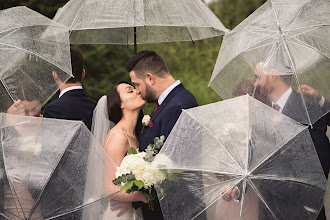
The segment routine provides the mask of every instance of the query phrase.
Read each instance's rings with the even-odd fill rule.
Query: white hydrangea
[[[117,167],[116,178],[124,174],[134,173],[136,179],[144,182],[144,187],[149,188],[153,185],[158,184],[164,181],[166,177],[166,172],[156,168],[164,168],[164,166],[169,167],[172,163],[170,159],[166,156],[160,154],[156,156],[153,162],[146,162],[143,158],[146,154],[145,152],[141,152],[137,154],[126,155],[121,163],[120,167]]]

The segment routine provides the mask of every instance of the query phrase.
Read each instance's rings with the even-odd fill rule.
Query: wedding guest
[[[51,118],[71,120],[82,120],[90,130],[92,121],[93,111],[96,105],[96,102],[86,95],[84,91],[82,86],[82,82],[85,77],[86,73],[83,67],[83,58],[81,54],[78,50],[74,48],[70,48],[72,69],[72,73],[74,77],[70,78],[67,82],[63,83],[60,76],[55,72],[52,73],[54,79],[56,83],[60,89],[60,94],[58,99],[52,102],[45,108],[44,115],[45,118]]]
[[[54,80],[60,89],[60,94],[58,99],[54,101],[47,105],[44,112],[44,118],[52,118],[70,120],[78,120],[83,121],[90,131],[91,129],[92,119],[93,115],[93,111],[96,105],[96,102],[86,95],[82,86],[83,79],[85,78],[86,73],[83,67],[83,58],[80,52],[77,49],[70,47],[72,71],[73,77],[64,83],[60,76],[54,70],[53,74],[52,72]],[[65,187],[71,187],[69,183],[64,179],[62,180],[64,184],[54,188],[54,195],[60,194]],[[75,215],[62,217],[63,220],[67,220],[82,219],[82,211],[77,211]],[[75,198],[69,195],[65,195],[62,199],[64,201],[62,206],[66,206],[65,202],[71,202],[69,201],[79,200],[79,198]],[[67,166],[73,166],[79,162],[72,160],[68,162]],[[44,201],[41,207],[47,207],[47,203],[51,203],[51,201]],[[86,167],[81,167],[81,172],[85,172]],[[79,155],[73,159],[79,160]],[[43,213],[46,218],[48,213]],[[75,196],[79,196],[78,191]],[[48,198],[50,200],[53,198]]]
[[[270,69],[263,69],[264,63],[260,61],[256,66],[256,74],[258,78],[256,85],[261,87],[268,92],[268,96],[273,108],[280,112],[297,121],[308,125],[306,120],[307,116],[306,110],[304,106],[305,104],[312,119],[324,114],[323,111],[320,106],[321,105],[314,100],[304,97],[304,104],[300,94],[299,94],[291,88],[291,81],[293,72],[289,66],[285,66],[281,71],[274,68]],[[309,129],[314,145],[322,166],[326,178],[329,172],[330,164],[329,157],[330,159],[330,145],[329,140],[326,135],[327,127],[326,117],[322,117],[314,123],[312,127],[310,125]],[[326,219],[324,207],[323,207],[317,219]]]

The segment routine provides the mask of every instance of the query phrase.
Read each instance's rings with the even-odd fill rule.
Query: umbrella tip
[[[229,29],[225,29],[224,31],[225,35],[229,34],[230,32],[230,30]]]

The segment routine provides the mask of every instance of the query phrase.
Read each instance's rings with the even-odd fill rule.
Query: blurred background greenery
[[[187,89],[191,91],[198,101],[199,105],[202,105],[222,100],[208,85],[218,54],[221,45],[222,37],[218,37],[194,42],[180,42],[138,45],[138,50],[153,50],[162,56],[175,79],[180,79]],[[129,74],[125,71],[125,66],[127,62],[133,54],[133,46],[103,45],[72,45],[81,51],[85,60],[84,66],[87,74],[83,84],[84,88],[89,96],[97,101],[113,84],[122,80],[130,81]],[[264,0],[216,0],[208,4],[209,8],[213,11],[228,29],[232,29],[249,15],[256,9],[266,1]],[[63,6],[69,0],[2,0],[0,3],[0,10],[16,6],[24,5],[52,19],[58,8]],[[149,115],[153,108],[152,104],[146,105],[146,111]],[[55,94],[50,101],[57,98],[59,94]]]

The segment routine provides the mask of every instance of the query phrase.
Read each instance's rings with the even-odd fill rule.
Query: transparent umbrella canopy
[[[326,180],[307,127],[300,124],[248,95],[194,108],[183,111],[161,150],[159,154],[163,154],[172,160],[172,167],[167,169],[173,173],[157,188],[158,197],[165,219],[226,219],[230,220],[239,219],[278,219],[315,219],[323,204],[323,198],[326,187]],[[233,199],[226,198],[228,194],[234,192]]]
[[[95,139],[83,122],[20,116],[0,113],[0,144],[1,148],[0,165],[2,174],[0,181],[1,188],[0,199],[1,215],[8,219],[92,219],[100,219],[109,205],[109,199],[115,192],[108,187],[113,178],[108,171],[116,169],[117,165]]]
[[[59,9],[57,14],[55,15],[54,20],[68,27],[71,31],[70,42],[73,44],[116,44],[125,45],[180,41],[193,41],[223,35],[226,29],[220,21],[206,5],[201,0],[170,0],[144,1],[140,0],[136,1],[126,0],[70,0],[64,7]]]
[[[23,6],[6,9],[0,11],[0,106],[0,111],[5,112],[15,101],[20,99],[24,108],[34,113],[40,109],[58,89],[52,76],[52,72],[56,71],[64,82],[72,76],[69,45],[69,32],[67,28],[28,8]]]
[[[232,97],[232,92],[235,86],[244,81],[256,77],[257,82],[256,85],[264,84],[265,90],[263,95],[267,97],[272,89],[270,85],[263,82],[263,75],[280,75],[288,85],[296,92],[300,90],[302,85],[306,85],[312,88],[322,95],[325,100],[330,100],[330,41],[329,37],[330,29],[330,15],[329,11],[330,3],[328,0],[269,0],[224,37],[219,53],[217,61],[211,77],[210,85],[221,97],[226,99]],[[319,103],[321,98],[308,95],[305,93],[300,95],[300,102],[296,105],[299,110],[296,119],[300,122],[311,125],[324,115],[330,111],[330,106],[328,101]]]

